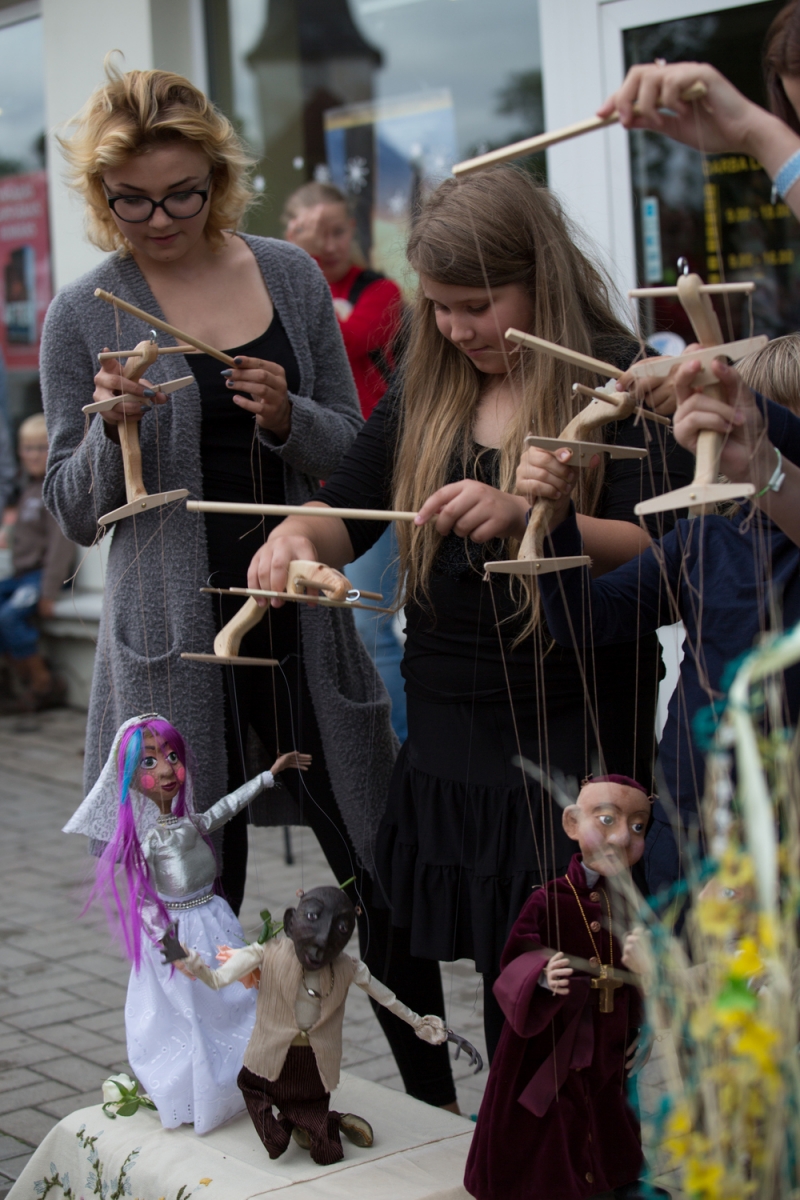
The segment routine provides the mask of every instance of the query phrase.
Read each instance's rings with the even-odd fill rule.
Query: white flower
[[[102,1083],[102,1097],[104,1103],[117,1103],[123,1100],[123,1096],[120,1090],[120,1086],[129,1092],[136,1087],[135,1083],[125,1072],[111,1076]]]

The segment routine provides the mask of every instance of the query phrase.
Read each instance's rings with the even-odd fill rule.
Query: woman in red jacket
[[[402,314],[402,296],[396,283],[365,266],[355,238],[355,224],[345,195],[333,185],[314,182],[302,186],[287,199],[282,216],[286,239],[305,249],[318,263],[329,284],[365,420],[385,392],[394,363],[392,348],[399,331]],[[407,735],[404,686],[399,667],[403,651],[389,618],[377,618],[355,611],[356,626],[374,659],[392,700],[392,723],[401,743]],[[371,550],[347,570],[353,585],[365,591],[378,590],[390,598],[396,587],[396,547],[391,527]]]

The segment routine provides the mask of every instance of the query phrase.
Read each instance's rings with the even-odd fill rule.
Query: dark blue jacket
[[[660,626],[682,619],[686,629],[685,653],[677,689],[671,698],[659,755],[669,792],[686,821],[690,820],[703,793],[704,755],[693,740],[691,724],[696,712],[722,696],[721,681],[727,664],[751,648],[762,631],[790,627],[800,620],[800,549],[765,516],[748,505],[732,519],[716,516],[679,521],[674,529],[637,558],[595,580],[585,568],[540,576],[539,583],[547,624],[554,639],[561,645],[573,646],[573,633],[589,646],[629,642]],[[800,464],[800,420],[784,408],[767,402],[770,438],[787,458]],[[562,557],[581,553],[581,538],[574,513],[553,532],[548,552]],[[800,665],[785,672],[787,723],[796,724],[800,710]]]

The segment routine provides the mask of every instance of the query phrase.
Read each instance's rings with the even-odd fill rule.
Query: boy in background
[[[52,674],[39,649],[39,632],[32,617],[52,617],[55,602],[72,566],[74,547],[64,536],[52,515],[45,509],[42,498],[42,486],[47,462],[48,440],[44,415],[37,414],[24,420],[18,432],[18,452],[24,475],[23,487],[18,500],[16,521],[10,529],[13,575],[0,581],[0,653],[7,655],[18,686],[19,696],[12,698],[6,697],[2,705],[3,711],[36,711],[64,703],[66,683]]]

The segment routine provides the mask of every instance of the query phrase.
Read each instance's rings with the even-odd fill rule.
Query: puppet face
[[[162,813],[169,813],[174,799],[185,779],[185,769],[178,756],[168,743],[149,730],[144,730],[143,735],[142,758],[136,775],[136,788],[157,805]]]
[[[163,200],[171,195],[176,196],[198,189],[210,192],[211,163],[200,148],[183,139],[177,139],[132,157],[120,166],[106,169],[102,178],[108,197],[144,197],[154,200]],[[209,215],[209,205],[207,201],[198,214],[187,219],[174,219],[162,208],[155,208],[149,220],[140,223],[121,220],[113,211],[112,216],[119,230],[133,248],[134,254],[160,262],[176,261],[195,249],[204,239],[204,231]]]
[[[437,327],[440,333],[467,356],[479,371],[488,374],[506,374],[519,352],[519,346],[503,338],[503,332],[510,327],[527,331],[533,323],[533,308],[527,293],[521,284],[509,284],[489,289],[466,287],[440,283],[422,275],[421,282],[424,294],[433,303]]]
[[[582,787],[577,802],[564,810],[563,825],[568,836],[579,843],[584,865],[606,877],[616,875],[634,865],[643,855],[645,834],[650,814],[650,802],[642,791],[622,784],[607,782],[589,782]]]
[[[284,930],[294,943],[296,954],[303,967],[309,970],[316,970],[334,960],[344,949],[352,935],[355,924],[355,911],[351,902],[341,889],[330,887],[319,887],[305,893],[295,908],[287,909],[284,916]]]

